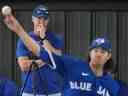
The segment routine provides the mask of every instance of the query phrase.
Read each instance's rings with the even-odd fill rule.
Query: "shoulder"
[[[58,39],[62,39],[63,38],[62,35],[55,32],[46,32],[46,36],[49,37]]]
[[[64,46],[64,40],[62,36],[63,35],[57,34],[54,32],[46,32],[46,36],[47,38],[54,47],[58,49],[62,49]]]
[[[85,63],[82,59],[77,57],[65,54],[63,58],[65,59],[65,62],[70,62],[68,63],[76,64]]]

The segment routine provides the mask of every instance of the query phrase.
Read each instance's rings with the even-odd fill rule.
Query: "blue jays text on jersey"
[[[88,62],[83,61],[67,55],[59,56],[53,54],[53,56],[55,60],[57,66],[57,70],[64,78],[64,96],[118,96],[119,86],[117,82],[113,80],[109,74],[105,73],[104,74],[103,76],[97,77],[96,76],[92,71],[88,63]],[[41,48],[40,53],[40,59],[41,57],[44,61],[48,61],[49,59],[47,52],[43,49],[45,48]],[[45,55],[45,59],[44,57],[43,55]]]
[[[93,89],[92,87],[93,87],[91,82],[81,82],[73,81],[75,82],[71,81],[69,82],[70,84],[70,88],[73,90],[77,90],[86,91],[90,92],[94,90]],[[105,88],[101,86],[100,86],[96,89],[98,90],[95,90],[98,95],[103,96],[111,96],[108,90]]]
[[[46,64],[46,65],[39,68],[39,70],[36,70],[34,73],[34,78],[35,80],[33,81],[36,81],[34,87],[35,85],[36,94],[45,94],[47,90],[48,95],[49,94],[59,92],[63,89],[62,88],[61,78],[59,74],[50,68],[48,64]],[[46,37],[54,47],[58,49],[62,49],[63,47],[63,38],[59,35],[54,34],[56,33],[50,32],[46,32]],[[32,56],[32,52],[28,50],[26,46],[24,44],[20,38],[17,44],[17,48],[16,53],[17,57],[24,56],[30,57]],[[31,72],[28,79],[25,87],[24,92],[29,93],[33,93],[32,86],[32,75],[33,73]],[[40,42],[41,38],[40,38],[33,33],[35,32],[30,32],[29,35],[38,43]],[[22,79],[23,83],[24,83],[28,72],[22,72]],[[39,77],[41,76],[42,78]]]

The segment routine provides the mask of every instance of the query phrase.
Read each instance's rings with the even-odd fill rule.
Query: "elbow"
[[[35,43],[35,45],[30,48],[32,49],[30,49],[32,53],[36,55],[37,57],[39,55],[40,51],[40,46],[39,45]]]

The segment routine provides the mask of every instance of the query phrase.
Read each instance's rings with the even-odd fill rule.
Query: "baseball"
[[[7,5],[5,6],[3,6],[2,9],[2,14],[5,15],[10,15],[12,10],[11,11],[11,7]]]

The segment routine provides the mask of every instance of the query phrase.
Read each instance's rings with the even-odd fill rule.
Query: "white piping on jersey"
[[[89,76],[89,74],[87,73],[82,72],[81,75],[84,76]]]
[[[51,61],[52,65],[48,65],[53,69],[56,69],[56,66],[54,58],[51,52],[51,51],[46,48],[45,49],[47,52]]]

